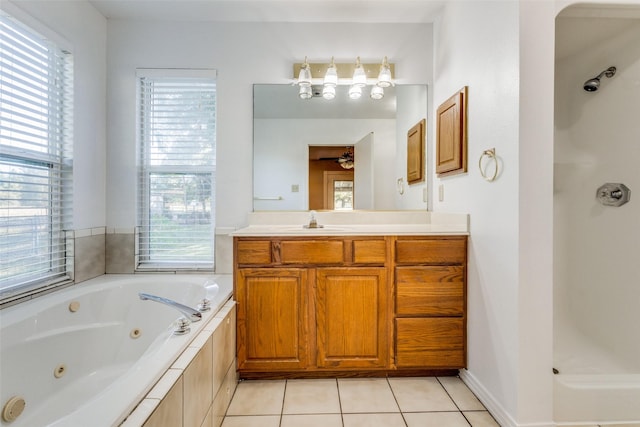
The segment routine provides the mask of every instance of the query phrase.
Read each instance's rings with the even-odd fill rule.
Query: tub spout
[[[162,297],[154,295],[143,293],[139,293],[140,300],[150,300],[158,302],[172,307],[176,309],[183,314],[192,322],[196,322],[201,320],[202,315],[199,311],[195,309],[172,300]]]

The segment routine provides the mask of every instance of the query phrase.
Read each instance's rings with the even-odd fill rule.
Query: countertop
[[[453,214],[426,212],[407,212],[403,211],[378,213],[372,212],[359,212],[355,211],[348,214],[341,212],[336,215],[332,212],[322,212],[314,213],[320,228],[305,228],[310,216],[309,212],[281,213],[280,215],[252,213],[249,226],[234,231],[231,235],[240,237],[293,236],[331,236],[422,235],[469,235],[469,219],[467,214]]]

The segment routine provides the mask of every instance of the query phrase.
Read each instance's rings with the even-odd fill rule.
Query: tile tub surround
[[[74,252],[74,280],[76,283],[85,281],[105,274],[106,269],[105,266],[106,262],[105,257],[105,227],[98,227],[96,228],[77,230],[75,231]]]
[[[221,427],[300,427],[443,427],[498,427],[498,425],[482,404],[458,377],[419,377],[399,378],[326,379],[312,380],[254,380],[240,382]]]
[[[107,274],[133,274],[135,271],[135,234],[133,229],[107,229],[105,244],[105,262]]]
[[[281,212],[249,212],[249,225],[231,234],[235,236],[284,235],[363,235],[442,234],[453,235],[458,234],[465,235],[469,233],[469,218],[468,214],[446,213],[438,213],[426,211],[351,211],[347,212],[333,211],[323,211],[315,213],[318,224],[324,227],[315,229],[304,228],[303,226],[309,223],[311,213],[304,211],[293,212],[283,211]]]
[[[235,390],[238,378],[235,368],[235,319],[236,305],[233,300],[229,300],[193,340],[189,346],[160,379],[146,396],[121,425],[121,427],[219,427]]]

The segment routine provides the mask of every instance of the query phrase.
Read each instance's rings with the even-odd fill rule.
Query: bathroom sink
[[[320,226],[316,228],[309,228],[303,225],[295,225],[293,226],[274,226],[273,229],[274,232],[298,233],[302,232],[307,233],[316,233],[320,234],[323,232],[348,232],[352,230],[348,227],[340,226],[328,225]]]

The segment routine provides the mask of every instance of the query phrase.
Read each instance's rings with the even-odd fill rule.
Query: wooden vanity
[[[252,235],[245,233],[234,237],[234,292],[237,303],[237,352],[238,370],[241,378],[295,378],[337,376],[362,376],[454,374],[466,365],[466,285],[467,233],[437,234],[373,234],[340,235],[336,233],[293,235]]]

